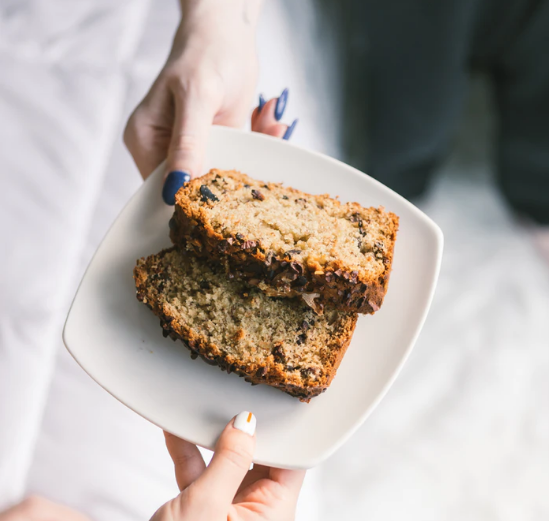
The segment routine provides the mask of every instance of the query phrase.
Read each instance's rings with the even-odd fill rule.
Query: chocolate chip
[[[306,277],[302,276],[298,276],[294,284],[296,286],[304,286],[306,285],[308,281]]]
[[[297,249],[293,249],[284,253],[284,257],[290,257],[293,255],[298,255],[302,253],[302,250]]]
[[[176,220],[173,216],[169,221],[169,229],[173,231],[176,230],[177,226]]]
[[[209,282],[205,280],[201,280],[199,283],[200,288],[203,289],[207,290],[211,289],[210,283]]]
[[[229,245],[229,241],[227,240],[222,240],[218,245],[218,249],[220,252],[224,252],[228,249]]]
[[[272,349],[272,354],[276,362],[283,363],[285,362],[285,355],[281,345],[277,345]]]
[[[297,273],[301,273],[303,272],[303,268],[300,263],[295,262],[291,262],[290,264],[290,268]]]
[[[361,285],[354,282],[354,284],[356,284],[352,289],[351,291],[353,294],[362,293],[361,289]]]
[[[251,192],[254,199],[256,199],[262,201],[266,198],[265,197],[260,191],[256,190],[252,190]]]
[[[305,342],[306,338],[306,334],[304,333],[297,336],[296,342],[299,346],[300,345]]]
[[[252,187],[248,184],[244,184],[244,187],[248,189],[249,188],[250,188]]]
[[[258,377],[262,377],[266,375],[267,371],[266,367],[260,367],[256,372],[256,376]]]
[[[276,273],[275,270],[271,270],[267,273],[267,277],[272,280],[275,276]]]
[[[201,201],[204,202],[210,201],[215,202],[219,201],[219,200],[211,191],[206,185],[201,185],[200,189],[201,197]]]
[[[247,240],[243,242],[241,246],[241,249],[253,249],[257,247],[257,241],[249,240]]]
[[[284,195],[283,194],[282,199],[287,200],[289,199],[288,196]]]
[[[306,331],[310,328],[310,324],[306,321],[303,321],[301,325],[301,330],[302,328],[305,332]]]
[[[319,372],[319,370],[318,368],[314,368],[309,367],[301,369],[301,373],[303,378],[307,378],[312,375],[317,376],[318,376]]]
[[[236,239],[240,241],[243,241],[245,238],[243,234],[239,233],[236,234]]]
[[[169,336],[170,332],[169,330],[165,329],[163,329],[162,332],[163,337],[166,338]]]
[[[369,300],[368,303],[374,312],[378,311],[379,309],[379,307],[375,301],[371,300]]]

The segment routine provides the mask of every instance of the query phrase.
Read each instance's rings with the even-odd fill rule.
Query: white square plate
[[[206,168],[237,169],[258,179],[284,183],[310,193],[328,193],[345,201],[356,201],[365,206],[383,206],[401,217],[389,290],[381,310],[373,316],[361,316],[351,344],[330,388],[307,404],[267,386],[252,386],[233,374],[227,374],[198,360],[191,360],[188,350],[179,342],[163,338],[158,319],[136,299],[132,271],[137,258],[154,253],[169,245],[168,222],[174,210],[161,202],[162,168],[158,168],[131,199],[114,223],[95,254],[77,292],[66,322],[63,335],[65,345],[84,370],[99,384],[128,407],[160,427],[202,447],[213,448],[217,437],[230,418],[244,409],[253,411],[258,421],[256,463],[285,468],[309,468],[326,459],[359,427],[387,391],[410,352],[425,320],[435,288],[442,254],[443,236],[438,226],[412,204],[370,177],[338,161],[267,136],[214,126],[210,136],[206,161]]]

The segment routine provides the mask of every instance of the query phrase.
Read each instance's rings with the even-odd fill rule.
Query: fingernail
[[[261,111],[266,102],[266,101],[262,94],[259,95],[258,113],[258,115]]]
[[[278,99],[275,108],[275,118],[278,122],[282,117],[284,112],[287,104],[288,94],[289,93],[288,88],[285,88],[282,92],[281,96]]]
[[[287,129],[285,133],[282,138],[284,140],[289,140],[298,122],[298,119],[295,119],[292,123]]]
[[[233,427],[252,436],[254,435],[256,428],[256,417],[251,412],[247,411],[243,411],[236,416],[234,420]]]
[[[175,205],[175,196],[178,190],[186,183],[190,181],[191,177],[187,172],[177,170],[169,173],[164,183],[162,193],[162,197],[164,201],[167,205]]]

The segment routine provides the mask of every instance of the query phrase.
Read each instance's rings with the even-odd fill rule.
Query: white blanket
[[[0,286],[0,509],[30,493],[38,493],[75,507],[97,521],[146,520],[160,504],[177,492],[160,431],[122,406],[90,380],[64,350],[59,332],[82,271],[112,220],[141,181],[120,139],[125,120],[163,64],[179,14],[175,0],[3,0],[0,4],[0,230],[2,268]],[[393,389],[370,419],[336,455],[308,475],[297,519],[334,520],[541,520],[549,517],[549,268],[535,252],[524,229],[516,224],[490,181],[490,166],[475,134],[466,129],[461,147],[422,206],[445,230],[446,249],[440,283],[431,314],[413,354]],[[309,2],[299,3],[300,33],[295,36],[285,23],[284,5],[274,0],[267,3],[259,39],[261,70],[259,91],[272,98],[288,85],[291,91],[287,120],[300,116],[293,142],[337,155],[335,115],[337,94],[327,88],[333,83],[325,53],[313,50],[314,23]],[[305,59],[316,60],[326,82],[303,72]]]

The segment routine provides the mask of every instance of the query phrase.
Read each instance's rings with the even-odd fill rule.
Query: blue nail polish
[[[288,94],[289,93],[288,88],[285,88],[282,93],[280,97],[278,99],[275,108],[275,118],[278,122],[282,117],[284,112],[287,104]]]
[[[266,101],[262,94],[259,95],[258,113],[258,115],[261,111],[266,102]]]
[[[181,171],[171,171],[165,180],[162,192],[162,197],[164,201],[167,205],[175,205],[175,196],[178,190],[186,183],[190,181],[191,177],[187,172]]]
[[[292,123],[287,129],[285,133],[282,138],[284,140],[289,140],[297,124],[298,120],[299,119],[295,119]]]

